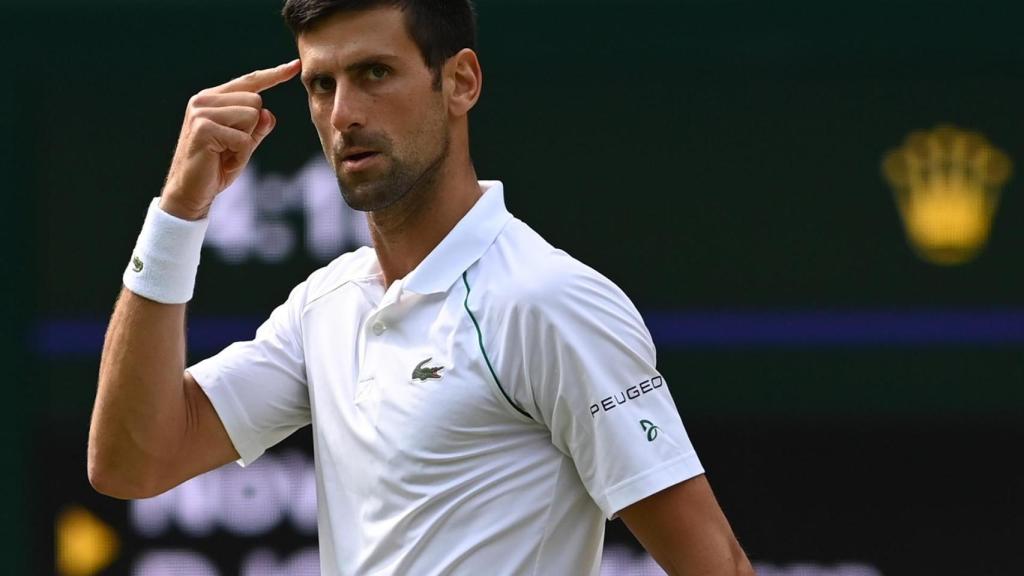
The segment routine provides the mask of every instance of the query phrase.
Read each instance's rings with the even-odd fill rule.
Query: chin
[[[376,203],[373,194],[369,194],[365,191],[358,188],[353,188],[343,185],[340,188],[342,196],[346,204],[352,209],[357,211],[368,212],[373,210]]]
[[[399,200],[405,194],[396,194],[393,186],[389,186],[387,182],[381,181],[366,181],[354,184],[346,184],[339,179],[339,185],[343,198],[348,206],[354,210],[364,212],[371,212],[387,208]]]

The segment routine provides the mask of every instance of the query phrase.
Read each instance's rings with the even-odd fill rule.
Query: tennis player
[[[313,425],[322,572],[333,575],[598,575],[606,520],[620,517],[659,563],[671,574],[731,575],[753,573],[709,487],[656,360],[651,337],[631,301],[607,279],[551,245],[505,209],[503,183],[479,180],[469,154],[468,116],[481,94],[482,72],[475,50],[475,18],[469,0],[287,0],[283,15],[296,36],[300,60],[253,72],[197,94],[190,100],[165,187],[149,209],[106,335],[89,443],[89,478],[98,491],[120,498],[147,498],[233,460],[247,465],[299,427]],[[191,299],[210,205],[233,181],[278,122],[259,94],[302,73],[311,116],[346,203],[366,213],[374,245],[343,255],[298,285],[248,342],[235,343],[213,357],[185,369],[185,303]],[[514,194],[554,193],[549,190],[509,190]]]

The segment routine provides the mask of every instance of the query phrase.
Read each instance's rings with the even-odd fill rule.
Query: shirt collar
[[[414,270],[405,279],[403,290],[421,294],[445,292],[457,281],[459,276],[480,258],[491,245],[512,216],[506,209],[503,196],[503,184],[499,181],[479,181],[482,195],[470,210]]]

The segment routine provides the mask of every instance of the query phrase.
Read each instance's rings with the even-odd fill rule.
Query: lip
[[[354,149],[346,152],[341,161],[342,166],[348,171],[358,171],[366,168],[382,156],[378,151],[371,150]]]

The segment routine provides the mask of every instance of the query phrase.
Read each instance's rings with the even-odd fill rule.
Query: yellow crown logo
[[[908,136],[901,147],[886,154],[883,163],[883,174],[894,192],[909,243],[922,258],[932,263],[943,265],[962,264],[974,258],[987,242],[1002,187],[1010,177],[1012,166],[1006,154],[992,146],[984,136],[945,125],[941,125],[929,132],[915,131]]]

